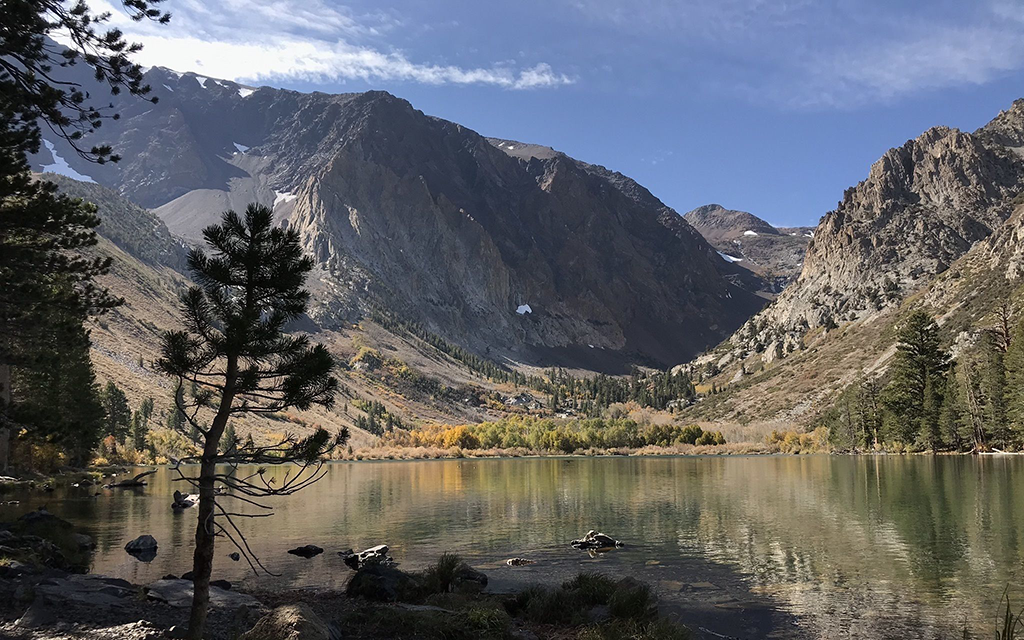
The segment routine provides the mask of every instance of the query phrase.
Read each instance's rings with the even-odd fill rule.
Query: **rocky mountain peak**
[[[901,302],[905,296],[923,286],[1003,223],[1012,212],[1015,198],[1024,190],[1024,159],[1006,144],[1016,145],[1024,118],[1024,101],[1019,101],[974,135],[946,127],[934,127],[902,145],[891,149],[873,164],[865,180],[846,191],[837,208],[824,216],[813,234],[800,277],[765,310],[750,320],[732,339],[734,356],[760,353],[768,361],[804,345],[804,335],[817,328],[828,330],[847,322],[863,319]]]
[[[976,136],[993,144],[1016,149],[1024,146],[1024,99],[1017,99],[1009,109],[1002,111],[991,121],[974,133]]]

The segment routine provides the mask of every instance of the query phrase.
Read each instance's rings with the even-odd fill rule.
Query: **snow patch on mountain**
[[[283,192],[274,190],[275,198],[273,205],[275,208],[279,203],[283,202],[285,203],[290,202],[296,199],[298,195],[287,192]]]
[[[42,165],[43,172],[48,172],[61,175],[84,182],[93,183],[97,182],[92,177],[78,172],[71,167],[64,158],[57,153],[53,143],[43,138],[43,143],[55,161],[51,164]]]

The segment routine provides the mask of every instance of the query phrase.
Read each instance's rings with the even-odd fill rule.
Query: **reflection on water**
[[[536,459],[333,464],[323,481],[295,496],[274,500],[274,518],[239,522],[255,549],[282,584],[341,585],[348,573],[335,551],[387,543],[405,568],[420,568],[446,550],[455,551],[479,566],[497,568],[506,557],[535,558],[538,577],[557,566],[571,572],[591,560],[566,548],[569,540],[594,527],[627,542],[626,548],[599,559],[599,570],[656,577],[667,599],[687,597],[685,567],[699,557],[734,567],[758,591],[799,617],[820,637],[889,638],[960,638],[965,626],[978,636],[990,634],[999,596],[1008,584],[1018,596],[1024,537],[1024,494],[1015,490],[1024,480],[1024,460],[1009,458],[941,457],[817,457]],[[94,489],[25,497],[19,508],[0,507],[4,519],[41,504],[89,529],[99,541],[93,570],[141,582],[189,569],[195,512],[171,512],[172,473],[161,469],[144,491],[124,490],[91,498]],[[145,532],[157,537],[159,556],[150,564],[139,563],[121,550],[127,541]],[[232,580],[245,578],[245,565],[226,558],[230,548],[220,542],[215,573]],[[308,562],[286,554],[285,549],[309,543],[320,545],[328,552]]]

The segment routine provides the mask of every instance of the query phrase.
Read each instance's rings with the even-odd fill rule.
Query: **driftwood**
[[[103,487],[109,489],[122,488],[128,488],[141,487],[146,485],[146,482],[141,479],[145,477],[157,473],[157,469],[151,470],[138,474],[131,479],[105,485]]]

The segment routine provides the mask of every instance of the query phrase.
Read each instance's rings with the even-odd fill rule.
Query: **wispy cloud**
[[[576,80],[543,62],[518,68],[505,64],[466,66],[418,62],[386,44],[387,36],[403,28],[400,18],[388,13],[358,15],[342,6],[324,4],[321,0],[225,0],[215,3],[198,0],[181,0],[176,6],[171,26],[133,23],[112,7],[113,22],[125,30],[131,40],[141,42],[145,48],[136,58],[142,65],[168,67],[241,82],[255,82],[291,79],[318,83],[356,80],[413,82],[427,84],[486,85],[515,90],[548,88],[571,84]],[[102,6],[107,0],[92,3]]]
[[[932,90],[984,84],[1010,72],[1024,68],[1024,33],[1001,27],[982,26],[978,27],[937,27],[910,40],[871,44],[854,49],[842,50],[823,56],[795,69],[791,82],[795,90],[787,97],[775,92],[776,97],[795,106],[859,106],[867,103],[886,102]]]
[[[1024,70],[1024,5],[1018,0],[980,0],[973,2],[930,0],[926,3],[904,3],[891,0],[838,0],[828,3],[805,0],[565,0],[588,18],[637,36],[655,39],[662,50],[675,46],[681,65],[715,70],[700,77],[703,86],[795,108],[852,107],[898,100],[933,90],[984,84],[1012,72]]]

